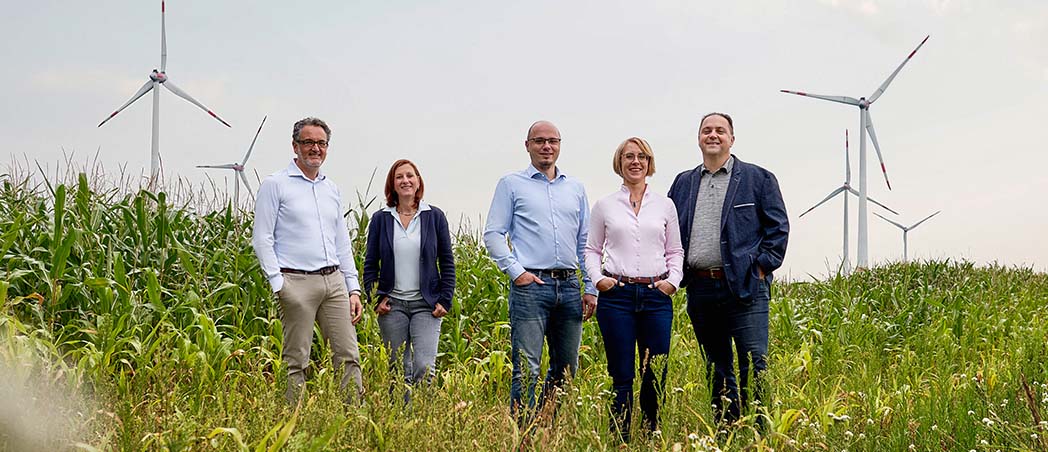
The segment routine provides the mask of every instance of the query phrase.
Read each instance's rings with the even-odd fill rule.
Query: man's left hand
[[[763,270],[759,265],[757,265],[758,275],[760,279],[764,279],[766,275],[766,274]]]
[[[363,307],[358,293],[352,293],[349,298],[350,299],[350,303],[352,319],[352,323],[355,325],[362,319],[363,311]]]
[[[597,296],[590,294],[584,294],[582,298],[583,318],[584,321],[587,320],[593,316],[596,310],[597,304]]]

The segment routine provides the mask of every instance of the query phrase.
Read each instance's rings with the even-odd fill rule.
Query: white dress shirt
[[[337,186],[322,173],[318,173],[315,180],[308,179],[293,160],[287,168],[271,175],[264,180],[259,188],[256,202],[252,244],[265,274],[275,293],[283,287],[284,278],[279,269],[286,268],[311,271],[336,264],[344,276],[347,289],[351,292],[360,292],[360,286],[346,221],[343,216],[342,200]]]

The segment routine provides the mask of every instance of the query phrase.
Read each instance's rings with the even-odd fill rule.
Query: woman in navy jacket
[[[387,207],[374,213],[369,224],[363,275],[363,287],[369,295],[377,283],[377,303],[375,307],[382,339],[389,351],[391,368],[396,369],[398,355],[402,356],[404,378],[410,384],[431,379],[435,372],[435,362],[442,318],[451,309],[455,283],[455,273],[452,247],[446,215],[439,209],[423,202],[424,184],[415,164],[402,158],[394,163],[388,173],[384,189]]]

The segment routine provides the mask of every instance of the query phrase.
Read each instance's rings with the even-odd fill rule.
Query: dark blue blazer
[[[733,294],[740,300],[750,300],[757,291],[759,280],[757,265],[763,270],[770,284],[772,272],[781,266],[787,246],[789,227],[787,214],[777,180],[772,173],[759,166],[743,162],[736,157],[721,213],[721,251],[726,279]],[[701,178],[700,166],[678,174],[667,195],[674,203],[677,209],[683,249],[688,253],[698,191]],[[688,267],[686,254],[682,288],[693,281],[692,273]]]
[[[450,313],[455,285],[455,271],[453,254],[447,219],[443,211],[430,204],[430,209],[419,214],[421,232],[420,269],[420,287],[423,298],[434,308],[438,302]],[[388,211],[380,210],[372,215],[368,228],[367,244],[363,272],[363,287],[366,294],[370,294],[376,282],[378,286],[377,294],[381,297],[392,291],[395,281],[394,266],[393,236],[396,219]]]

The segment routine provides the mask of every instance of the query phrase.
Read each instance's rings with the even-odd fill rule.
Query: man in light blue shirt
[[[335,368],[342,373],[341,388],[346,391],[351,382],[358,394],[363,391],[360,364],[360,358],[355,325],[361,318],[363,310],[359,295],[360,289],[341,197],[337,186],[319,171],[326,158],[331,131],[327,124],[316,118],[306,118],[294,124],[292,146],[296,157],[287,168],[266,178],[260,186],[256,203],[252,242],[261,267],[279,301],[283,335],[282,357],[288,368],[286,397],[289,403],[296,403],[301,394],[308,366],[315,322],[319,323],[322,333],[331,346]]]
[[[538,121],[529,128],[525,146],[532,162],[525,170],[505,175],[498,183],[488,215],[484,236],[485,247],[500,269],[510,276],[509,313],[511,329],[511,359],[513,366],[511,385],[511,410],[523,421],[535,407],[535,388],[539,373],[544,340],[549,342],[549,366],[541,396],[542,403],[549,399],[552,391],[561,386],[565,376],[575,376],[583,320],[591,317],[597,307],[596,291],[582,266],[589,222],[589,205],[582,183],[561,173],[555,165],[560,153],[561,133],[551,122]],[[576,269],[581,272],[586,294],[582,295]],[[526,387],[526,405],[522,407],[522,382]],[[521,364],[522,357],[526,362],[526,369]]]

